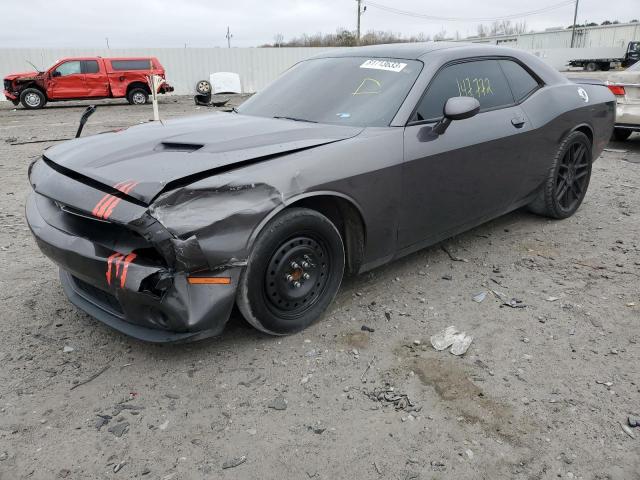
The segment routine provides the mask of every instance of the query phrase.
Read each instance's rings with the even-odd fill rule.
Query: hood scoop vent
[[[202,148],[205,145],[199,144],[186,143],[168,142],[161,142],[153,151],[174,152],[186,152],[188,153],[196,151]]]

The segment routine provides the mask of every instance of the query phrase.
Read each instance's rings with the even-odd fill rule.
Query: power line
[[[493,17],[445,17],[423,14],[391,7],[367,0],[366,5],[391,13],[430,20],[441,21],[457,21],[461,22],[468,21],[489,21],[515,19],[545,13],[574,4],[577,0],[566,0],[562,2],[534,10],[501,16]]]

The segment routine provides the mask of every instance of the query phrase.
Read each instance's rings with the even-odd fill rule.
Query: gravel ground
[[[276,339],[256,332],[235,315],[221,337],[186,345],[152,345],[138,342],[108,329],[72,306],[63,295],[54,265],[39,252],[25,224],[23,208],[28,189],[26,166],[52,143],[9,144],[73,136],[85,103],[70,103],[30,113],[0,102],[0,308],[0,479],[110,478],[211,479],[378,479],[545,479],[549,478],[640,479],[640,428],[623,430],[629,415],[640,415],[639,341],[640,283],[640,135],[612,146],[595,164],[589,194],[574,218],[554,222],[519,210],[443,243],[343,283],[335,303],[321,320],[301,334]],[[91,134],[148,120],[151,107],[136,107],[104,101],[85,129]],[[463,357],[433,350],[428,338],[448,325],[455,325],[475,338]],[[162,98],[161,111],[164,118],[207,112],[184,97]],[[521,301],[519,309],[503,305],[491,293],[479,304],[472,296],[491,289]]]

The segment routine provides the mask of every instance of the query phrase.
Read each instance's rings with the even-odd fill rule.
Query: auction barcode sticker
[[[362,68],[381,70],[399,72],[405,68],[407,64],[405,63],[396,62],[384,60],[380,60],[368,59],[359,67]]]

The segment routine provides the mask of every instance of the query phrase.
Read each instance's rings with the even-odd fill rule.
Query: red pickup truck
[[[147,76],[154,74],[165,78],[165,69],[155,57],[123,58],[80,57],[82,58],[64,58],[44,72],[30,72],[10,75],[4,78],[4,96],[15,104],[21,103],[26,109],[40,109],[49,101],[110,98],[126,98],[132,104],[146,104],[151,92]],[[158,93],[172,92],[174,88],[162,81],[158,89]]]

